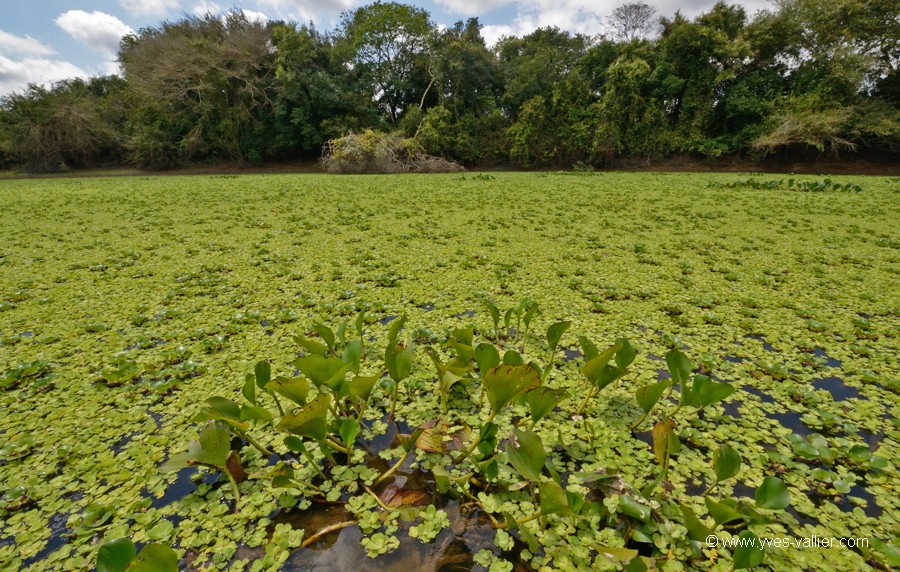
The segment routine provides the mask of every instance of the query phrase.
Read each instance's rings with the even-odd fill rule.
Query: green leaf
[[[500,356],[498,351],[494,345],[489,343],[482,343],[474,348],[474,357],[480,374],[483,375],[490,369],[499,365],[500,363]]]
[[[335,335],[333,331],[328,327],[320,323],[313,324],[313,330],[317,332],[319,336],[325,343],[330,350],[335,350]]]
[[[388,340],[389,344],[397,341],[400,331],[405,324],[407,320],[407,316],[405,314],[400,317],[392,321],[389,327],[388,336]]]
[[[688,381],[693,365],[686,355],[679,350],[673,349],[666,353],[665,359],[674,384],[683,384]]]
[[[668,444],[671,427],[667,418],[657,422],[652,431],[653,452],[660,465],[666,466],[669,446]]]
[[[604,388],[598,386],[601,380],[601,376],[605,367],[612,360],[616,353],[622,347],[615,343],[601,353],[590,359],[582,366],[581,370],[589,382],[601,389]]]
[[[344,363],[342,359],[338,358],[332,358],[316,355],[310,355],[297,358],[293,363],[299,370],[317,386],[326,386],[333,390],[338,390],[345,379],[346,374],[349,369],[349,365]]]
[[[214,412],[220,416],[229,419],[240,420],[240,405],[235,402],[220,396],[214,396],[207,399],[207,403],[212,410]]]
[[[145,545],[135,560],[131,562],[127,569],[127,572],[178,572],[178,558],[176,554],[170,547],[160,544],[153,543]]]
[[[255,369],[256,384],[260,389],[264,389],[271,379],[271,365],[266,361],[261,361],[256,364]]]
[[[523,315],[522,320],[526,328],[529,328],[532,320],[534,316],[538,310],[538,304],[534,302],[525,303],[524,307],[525,311]]]
[[[656,383],[642,387],[636,390],[635,395],[639,405],[645,413],[649,413],[660,399],[665,389],[669,387],[669,380],[663,380]]]
[[[498,412],[511,402],[514,398],[528,391],[537,387],[541,384],[540,374],[530,366],[522,365],[501,365],[489,370],[484,374],[483,381],[488,398],[494,413]]]
[[[414,344],[405,347],[395,340],[389,343],[385,352],[385,363],[389,374],[393,381],[398,383],[407,377],[411,373],[415,348]]]
[[[571,327],[571,321],[561,321],[553,324],[548,328],[546,336],[548,345],[553,353],[556,349],[563,334]]]
[[[712,461],[717,482],[721,482],[738,474],[741,468],[741,458],[738,452],[730,445],[726,443],[719,446],[714,453]]]
[[[791,499],[790,493],[782,480],[777,477],[772,476],[768,476],[763,479],[762,484],[756,489],[755,496],[755,500],[757,507],[766,509],[781,510],[790,505]]]
[[[350,394],[364,401],[368,400],[372,392],[380,377],[381,376],[354,376],[351,380],[349,386]]]
[[[350,369],[354,374],[359,373],[361,359],[363,346],[361,341],[357,339],[358,340],[352,340],[345,345],[342,355],[343,362],[349,365]]]
[[[636,356],[636,350],[626,338],[618,338],[615,345],[621,348],[616,352],[615,359],[617,365],[619,369],[624,370],[632,363]]]
[[[541,482],[541,470],[547,458],[541,439],[533,432],[525,430],[513,429],[508,443],[505,449],[508,459],[515,469],[525,478],[535,483]]]
[[[119,538],[103,544],[98,551],[96,567],[98,572],[124,572],[127,568],[128,564],[135,558],[137,553],[135,545],[130,539],[124,538]]]
[[[520,354],[514,350],[507,350],[504,354],[502,362],[505,365],[523,365],[525,364],[524,360]],[[484,372],[481,373],[484,375]]]
[[[256,383],[255,385],[256,375],[248,373],[245,378],[245,382],[242,390],[242,394],[248,402],[254,405],[256,404]]]
[[[586,362],[589,361],[598,355],[599,351],[597,347],[591,340],[584,336],[579,336],[578,340],[581,347]]]
[[[161,541],[168,539],[174,529],[172,522],[166,519],[161,519],[158,523],[146,532],[147,536],[150,540]]]
[[[352,448],[360,431],[360,425],[356,418],[346,418],[341,423],[339,432],[343,441],[348,448]]]
[[[639,554],[638,550],[625,548],[605,546],[598,545],[594,548],[598,553],[614,563],[622,564],[630,562],[634,559],[643,564],[640,558],[637,558]],[[646,570],[646,566],[645,566],[639,570]]]
[[[246,421],[251,420],[266,423],[270,422],[273,418],[273,416],[267,409],[250,404],[241,406],[240,417],[242,421]]]
[[[569,505],[567,496],[561,486],[554,481],[550,480],[541,482],[539,487],[540,507],[541,514],[544,516],[555,514],[560,514],[566,516],[575,516]]]
[[[488,311],[495,328],[495,330],[499,328],[500,312],[499,308],[491,301],[487,299],[483,299],[482,302]]]
[[[702,375],[697,375],[694,379],[692,389],[692,393],[694,396],[693,405],[707,406],[713,403],[723,400],[735,392],[735,388],[730,384],[723,382],[713,382],[708,376]]]
[[[290,412],[282,418],[276,427],[279,430],[301,436],[309,437],[318,441],[324,440],[327,435],[327,417],[331,400],[331,395],[327,393],[320,393],[310,402],[297,412]]]
[[[762,563],[765,557],[765,550],[759,538],[749,530],[742,530],[738,536],[738,545],[733,551],[732,555],[734,570],[754,567]]]
[[[627,495],[619,495],[619,510],[621,513],[644,522],[649,522],[651,515],[651,507]]]
[[[277,393],[282,396],[299,405],[305,405],[308,394],[311,388],[309,382],[303,377],[286,378],[278,376],[267,386],[267,390]]]
[[[679,503],[680,508],[683,516],[684,524],[687,529],[689,539],[700,542],[705,542],[712,531],[702,523],[691,508],[683,503]]]
[[[293,339],[310,354],[315,355],[320,355],[325,356],[328,352],[328,347],[325,345],[313,340],[309,340],[298,336],[294,336]]]
[[[737,511],[733,505],[725,501],[717,501],[708,496],[704,499],[708,511],[714,520],[716,526],[737,520],[741,520],[745,519],[745,515]]]
[[[569,394],[565,390],[558,388],[550,388],[545,386],[541,386],[526,393],[525,396],[533,422],[537,423],[550,412],[562,401],[568,398]]]
[[[225,421],[209,421],[201,430],[198,439],[190,442],[186,453],[172,456],[168,461],[161,466],[160,471],[165,472],[177,470],[193,464],[201,464],[219,467],[224,467],[230,452],[231,433]]]

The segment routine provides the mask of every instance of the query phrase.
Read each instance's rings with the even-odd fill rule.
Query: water
[[[860,398],[860,394],[858,389],[845,384],[841,378],[833,376],[815,380],[811,383],[815,389],[828,391],[832,396],[835,401],[842,401],[849,399]]]

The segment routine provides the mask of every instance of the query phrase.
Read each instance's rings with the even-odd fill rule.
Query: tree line
[[[352,132],[399,133],[425,152],[469,166],[555,167],[610,165],[618,161],[684,154],[700,157],[859,153],[895,157],[900,149],[900,4],[893,0],[777,0],[772,9],[749,17],[741,6],[721,2],[691,20],[678,13],[657,18],[653,8],[641,2],[619,6],[610,16],[608,34],[592,37],[550,27],[487,45],[476,17],[439,28],[424,9],[393,2],[376,2],[344,13],[335,30],[324,32],[309,24],[250,20],[241,11],[167,21],[123,38],[118,55],[123,75],[65,80],[48,87],[36,85],[0,99],[0,163],[38,171],[116,164],[162,169],[206,162],[257,162],[319,157],[324,143]]]

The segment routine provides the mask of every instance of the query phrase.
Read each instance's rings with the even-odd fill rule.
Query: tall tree
[[[620,41],[631,42],[636,40],[649,33],[654,25],[653,19],[657,9],[643,2],[636,2],[621,5],[614,9],[606,20],[606,24],[611,29],[613,37]]]
[[[272,118],[273,74],[275,53],[270,25],[246,18],[242,11],[232,11],[223,18],[210,14],[199,17],[188,16],[176,22],[165,22],[157,28],[147,28],[123,39],[119,59],[135,105],[131,111],[133,160],[141,164],[156,167],[168,167],[190,161],[213,158],[256,161],[266,157]]]
[[[354,69],[371,83],[371,94],[373,99],[386,113],[392,124],[396,125],[399,118],[411,105],[419,108],[433,85],[433,76],[430,50],[434,28],[427,10],[395,2],[377,2],[342,14],[341,35],[354,49]]]

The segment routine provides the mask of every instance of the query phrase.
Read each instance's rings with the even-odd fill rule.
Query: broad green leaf
[[[741,458],[739,454],[731,445],[724,443],[719,446],[714,452],[712,462],[717,482],[721,482],[737,475],[741,468]]]
[[[547,458],[541,439],[533,432],[525,430],[513,429],[505,451],[510,462],[520,475],[535,483],[541,482],[541,470]]]
[[[561,321],[553,324],[548,328],[546,336],[548,345],[552,351],[555,351],[563,334],[570,328],[572,322],[566,321]]]
[[[211,410],[220,416],[225,418],[239,420],[241,419],[240,412],[240,405],[235,402],[220,396],[214,396],[207,399],[207,403]]]
[[[665,359],[674,384],[683,384],[688,381],[693,365],[685,354],[679,350],[673,349],[666,353]]]
[[[474,327],[467,327],[454,329],[451,334],[451,341],[455,341],[462,345],[472,347],[474,340]]]
[[[130,539],[124,538],[120,538],[106,543],[101,546],[98,552],[96,566],[98,572],[124,572],[127,568],[129,563],[135,558],[137,553],[135,544]]]
[[[381,376],[354,376],[351,380],[349,386],[350,394],[364,401],[368,400],[372,392],[380,377]]]
[[[663,380],[656,383],[644,386],[636,390],[635,395],[639,405],[645,413],[650,412],[662,396],[662,394],[669,386],[669,380]]]
[[[714,382],[708,376],[702,375],[696,375],[693,382],[692,392],[695,397],[694,404],[702,406],[706,406],[722,400],[726,398],[735,392],[735,388],[730,384],[723,382]]]
[[[439,382],[439,390],[445,395],[449,393],[453,385],[460,381],[462,381],[464,378],[455,374],[451,371],[445,370]]]
[[[293,338],[295,342],[306,350],[309,354],[325,356],[328,352],[328,348],[327,346],[316,341],[307,339],[299,336],[294,336]]]
[[[345,378],[346,374],[349,369],[349,365],[345,363],[339,358],[332,358],[316,355],[310,355],[297,358],[293,363],[299,370],[317,386],[325,385],[333,390],[338,390]]]
[[[361,359],[363,346],[361,340],[352,340],[345,345],[342,355],[343,362],[349,365],[351,370],[354,374],[359,373]]]
[[[579,336],[578,340],[581,347],[586,362],[589,361],[598,355],[599,351],[597,347],[591,340],[584,336]]]
[[[782,480],[777,477],[772,476],[768,476],[763,479],[762,484],[755,490],[755,500],[757,507],[766,509],[781,510],[790,505],[791,499],[790,493]]]
[[[601,389],[598,385],[601,381],[601,377],[604,369],[613,358],[618,350],[622,348],[618,344],[614,344],[586,362],[582,367],[581,370],[589,382]],[[609,381],[605,382],[608,386]]]
[[[530,391],[525,394],[526,399],[532,419],[536,424],[539,421],[555,408],[559,403],[569,397],[568,391],[558,388],[551,388],[542,386]]]
[[[331,400],[331,395],[327,393],[321,393],[297,412],[290,412],[282,418],[276,427],[279,430],[297,435],[311,438],[320,441],[327,437],[327,417]]]
[[[499,328],[500,312],[499,308],[491,301],[487,299],[483,299],[482,302],[488,311],[495,328],[495,330]]]
[[[277,393],[282,396],[299,405],[305,405],[307,396],[311,388],[309,382],[303,377],[286,378],[278,376],[267,386],[267,390]]]
[[[405,314],[392,321],[389,327],[388,336],[388,340],[389,344],[396,341],[402,328],[406,324],[407,317]]]
[[[240,416],[242,421],[246,421],[250,420],[264,422],[262,423],[267,423],[273,419],[273,415],[267,409],[257,406],[248,404],[241,406]]]
[[[708,496],[704,499],[708,511],[714,520],[717,526],[737,520],[741,520],[745,519],[745,515],[739,512],[730,504],[725,501],[717,501]]]
[[[178,558],[176,554],[170,547],[160,544],[153,543],[145,545],[135,559],[130,564],[127,569],[127,572],[178,572]]]
[[[525,305],[522,320],[526,328],[528,328],[534,316],[538,310],[538,304],[534,302],[530,302]]]
[[[759,538],[749,530],[742,530],[738,536],[738,543],[732,553],[733,563],[734,570],[754,567],[762,563],[765,557],[765,550]]]
[[[636,355],[636,350],[626,338],[618,338],[615,345],[620,346],[620,349],[616,352],[615,359],[617,365],[619,369],[624,370],[632,363]]]
[[[186,453],[172,456],[168,461],[161,466],[160,471],[165,472],[177,470],[195,464],[200,464],[218,467],[225,467],[230,450],[231,433],[226,422],[217,420],[209,422],[203,426],[197,439],[190,442]]]
[[[256,364],[255,369],[256,384],[260,389],[264,389],[271,379],[271,365],[266,361],[261,361]]]
[[[354,322],[354,327],[357,334],[361,339],[363,336],[363,331],[365,320],[365,311],[360,311],[357,316]]]
[[[356,418],[347,418],[342,421],[340,427],[339,432],[343,441],[348,448],[353,448],[356,438],[360,431],[360,425]]]
[[[317,323],[313,325],[314,331],[319,334],[319,336],[325,343],[330,350],[335,350],[335,335],[333,331],[328,327],[321,323]]]
[[[520,354],[514,350],[507,350],[504,354],[502,362],[503,365],[523,365],[525,364],[524,360]],[[484,375],[484,372],[481,374]]]
[[[474,356],[480,375],[484,375],[488,370],[499,365],[500,363],[500,356],[498,351],[494,345],[489,343],[482,343],[474,348]]]
[[[684,524],[687,529],[689,538],[699,542],[705,542],[712,531],[702,523],[691,508],[683,503],[679,503],[680,508],[683,516]]]
[[[511,402],[514,398],[526,392],[539,386],[541,382],[540,374],[530,366],[524,365],[501,365],[487,371],[484,375],[483,381],[488,398],[494,413],[498,412]]]
[[[397,341],[392,341],[387,347],[385,353],[385,364],[389,374],[393,381],[398,383],[407,377],[411,373],[415,348],[414,344],[405,347]]]
[[[567,496],[559,484],[552,480],[541,482],[539,488],[540,511],[543,516],[558,514],[565,516],[575,516],[569,505]]]
[[[242,394],[248,402],[254,405],[256,404],[256,383],[255,385],[256,375],[248,373],[245,378],[245,382],[242,390]]]
[[[648,522],[651,517],[651,507],[627,495],[619,495],[619,510],[621,513],[644,522]]]

